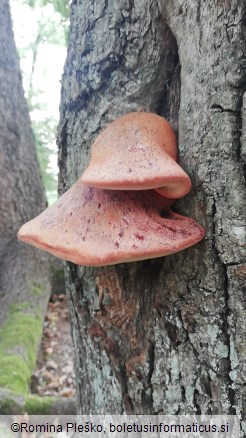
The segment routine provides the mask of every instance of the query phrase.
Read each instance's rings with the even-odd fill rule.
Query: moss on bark
[[[23,395],[28,393],[31,376],[35,368],[38,348],[42,334],[42,321],[41,312],[36,312],[36,314],[30,313],[30,307],[28,303],[23,303],[20,305],[12,305],[9,312],[9,316],[4,325],[0,330],[0,387],[12,390]]]
[[[25,413],[32,415],[76,415],[76,403],[75,399],[70,399],[63,397],[41,397],[37,395],[27,394],[29,395],[24,395],[18,394],[12,391],[0,388],[0,415],[21,415]]]

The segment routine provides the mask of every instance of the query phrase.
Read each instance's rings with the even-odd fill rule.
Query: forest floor
[[[52,294],[48,307],[48,309],[44,324],[43,337],[41,343],[40,351],[38,356],[37,367],[32,377],[31,392],[42,396],[48,396],[75,397],[75,388],[74,384],[75,380],[73,361],[73,356],[72,343],[66,296],[65,294]]]

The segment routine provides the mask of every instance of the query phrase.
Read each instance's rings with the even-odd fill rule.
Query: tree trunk
[[[17,241],[16,234],[21,225],[38,214],[45,208],[46,202],[36,154],[33,134],[31,130],[29,115],[23,92],[19,61],[15,46],[8,0],[1,0],[0,7],[0,153],[0,248],[0,386],[18,391],[27,390],[30,376],[36,361],[37,347],[41,338],[43,318],[50,292],[47,255]]]
[[[168,0],[120,0],[100,3],[87,0],[73,0],[72,5],[70,42],[63,80],[59,137],[60,192],[64,191],[74,183],[88,163],[90,146],[97,135],[108,123],[124,113],[137,110],[152,111],[165,116],[177,131],[179,142],[179,162],[192,179],[193,187],[191,193],[175,205],[175,210],[196,219],[206,230],[206,238],[199,244],[177,254],[163,258],[100,268],[89,268],[66,263],[66,282],[69,299],[76,368],[79,412],[84,413],[159,413],[170,414],[195,413],[211,414],[245,412],[245,378],[246,348],[245,298],[243,294],[243,281],[246,272],[244,227],[245,199],[243,184],[245,166],[242,140],[243,94],[245,83],[243,33],[246,6],[244,0],[229,0],[175,2]]]

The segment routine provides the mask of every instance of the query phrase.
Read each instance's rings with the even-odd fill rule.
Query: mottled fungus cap
[[[193,220],[175,213],[169,209],[171,202],[153,190],[139,191],[116,191],[102,190],[89,187],[78,181],[63,195],[59,198],[57,202],[48,208],[37,217],[21,227],[17,237],[24,242],[31,244],[60,258],[81,265],[88,265],[95,266],[115,264],[159,257],[174,253],[193,245],[201,240],[205,233],[202,227]]]
[[[168,198],[175,199],[182,197],[190,191],[191,187],[191,182],[189,177],[177,163],[177,147],[176,136],[168,122],[162,117],[152,113],[138,112],[133,112],[120,117],[109,125],[99,135],[92,146],[91,162],[80,178],[83,183],[93,187],[114,190],[141,190],[154,189],[158,188],[158,192],[162,195]]]

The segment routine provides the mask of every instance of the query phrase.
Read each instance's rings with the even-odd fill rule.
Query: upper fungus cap
[[[18,234],[19,239],[51,253],[59,258],[73,262],[80,265],[108,265],[158,257],[174,253],[195,244],[203,238],[205,233],[202,227],[192,219],[174,213],[168,208],[172,202],[152,190],[142,191],[115,191],[101,190],[89,187],[78,181],[55,203],[34,219],[22,226]],[[161,217],[164,210],[166,217]]]
[[[191,182],[189,177],[177,163],[177,146],[176,137],[170,125],[164,118],[152,113],[138,112],[133,112],[120,117],[109,125],[99,135],[92,146],[91,160],[87,168],[81,176],[81,181],[93,187],[115,190],[139,190],[154,189],[158,188],[159,193],[168,198],[174,199],[182,197],[190,191],[191,186]]]

